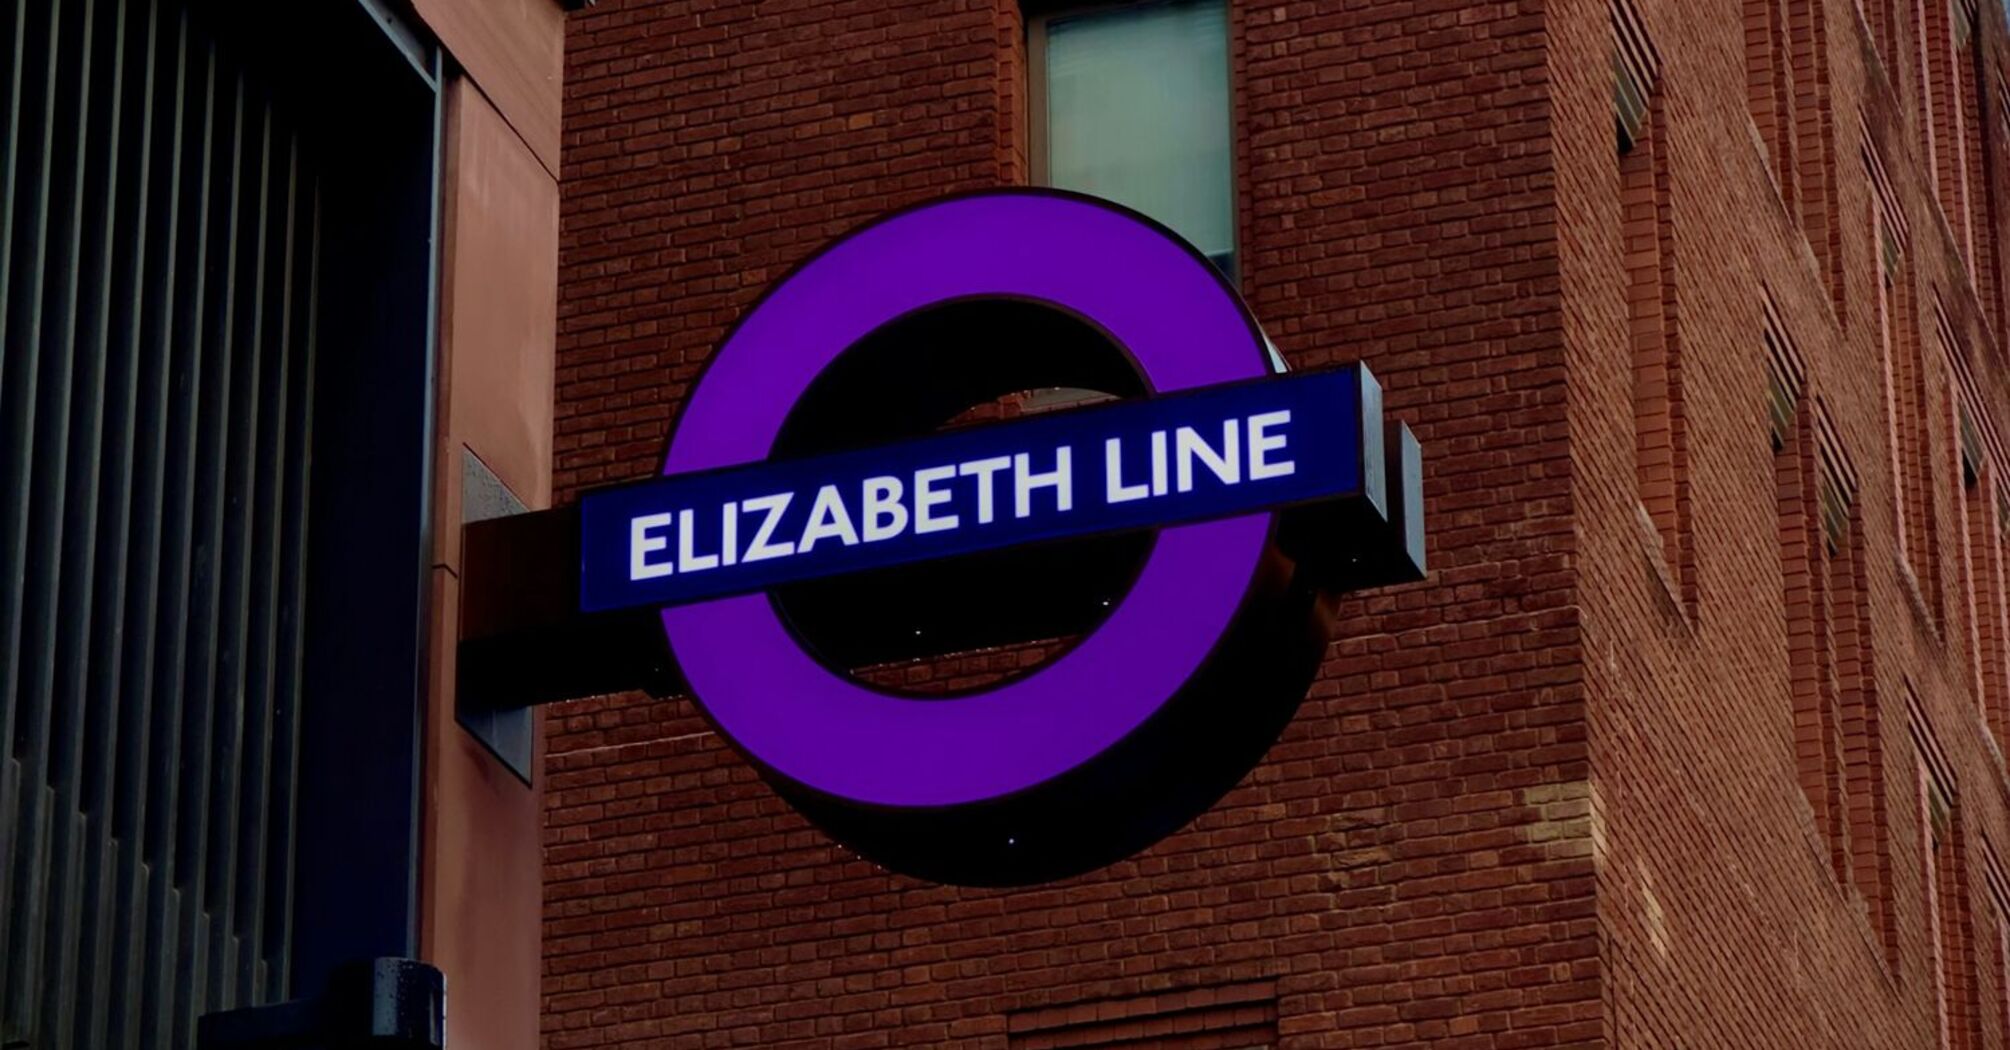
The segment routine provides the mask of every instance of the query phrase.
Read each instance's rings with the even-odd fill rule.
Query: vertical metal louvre
[[[285,998],[291,913],[320,195],[309,152],[283,106],[181,0],[20,0],[0,15],[0,352],[0,921],[0,1047],[185,1047],[200,1013]]]

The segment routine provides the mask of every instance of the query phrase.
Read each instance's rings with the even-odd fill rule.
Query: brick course
[[[1938,295],[1986,413],[2010,426],[2010,375],[1927,172],[1914,66],[1889,74],[1852,0],[1784,0],[1825,81],[1825,107],[1794,122],[1796,164],[1826,164],[1782,190],[1746,101],[1748,39],[1738,4],[1637,0],[1658,54],[1680,375],[1682,543],[1671,547],[1640,504],[1625,245],[1612,109],[1612,13],[1602,0],[1233,0],[1232,38],[1244,294],[1294,367],[1365,359],[1425,445],[1432,579],[1344,600],[1321,676],[1282,741],[1225,801],[1168,841],[1105,871],[1052,886],[1008,891],[943,888],[884,873],[832,843],[778,800],[685,702],[612,697],[560,705],[546,716],[545,1046],[1013,1047],[1084,1010],[1122,1018],[1261,987],[1280,1047],[1933,1047],[1936,1021],[1912,722],[1923,722],[1954,776],[1974,985],[1961,1009],[1981,1047],[2005,1047],[2002,970],[1985,857],[2010,847],[2010,777],[1982,722],[1963,639],[1959,479],[1951,413],[1930,411],[1936,563],[1901,568],[1863,136],[1881,155],[1911,229],[1906,268],[1933,406],[1952,404],[1931,316]],[[758,291],[827,239],[881,212],[941,193],[1025,180],[1022,14],[1017,0],[603,0],[569,22],[556,447],[558,497],[650,472],[690,378]],[[1774,462],[1767,436],[1763,302],[1770,295],[1854,472],[1872,645],[1875,761],[1883,767],[1883,851],[1838,865],[1799,781]],[[1007,651],[903,671],[969,682],[1021,660]],[[1990,156],[1968,166],[2010,193],[2000,112],[1979,115]],[[2002,10],[1984,2],[1981,39],[1990,82],[2006,54]],[[1978,271],[1993,288],[1995,209],[1978,212]],[[1888,866],[1890,944],[1861,888]],[[1894,33],[1917,56],[1916,24],[1899,16]]]

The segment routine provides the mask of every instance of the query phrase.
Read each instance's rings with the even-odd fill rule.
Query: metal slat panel
[[[169,1021],[176,1002],[178,927],[174,919],[178,901],[179,790],[184,781],[182,758],[183,693],[196,465],[196,432],[205,341],[205,291],[209,268],[213,162],[219,73],[214,45],[188,32],[190,66],[200,63],[201,73],[191,72],[185,164],[192,167],[179,203],[188,226],[176,267],[186,280],[185,292],[174,299],[172,402],[164,440],[170,443],[164,478],[162,558],[153,689],[156,698],[146,851],[150,873],[143,1013],[140,1025],[148,1046],[167,1047],[174,1027]]]
[[[77,266],[69,350],[74,358],[61,560],[54,574],[58,581],[56,659],[50,776],[55,802],[48,916],[44,936],[41,1014],[54,1045],[73,1046],[80,935],[91,889],[82,875],[87,855],[96,856],[106,823],[85,801],[87,739],[106,733],[110,714],[89,702],[103,437],[107,379],[114,362],[109,314],[115,267],[114,204],[119,198],[118,172],[124,116],[126,0],[99,0],[90,17],[91,67],[102,71],[86,83],[85,159],[78,202],[83,234]]]
[[[273,87],[204,20],[216,12],[185,0],[34,0],[0,12],[0,189],[0,482],[27,496],[0,504],[0,844],[0,1046],[123,1048],[189,1046],[199,1013],[288,997],[293,939],[314,407],[323,205],[316,143]]]
[[[49,227],[48,200],[55,162],[55,118],[61,0],[28,5],[20,78],[22,92],[14,107],[21,114],[21,190],[3,204],[15,210],[9,256],[15,260],[10,273],[8,326],[0,336],[0,343],[15,349],[5,359],[4,401],[0,401],[0,486],[17,493],[28,492],[36,409],[42,300]],[[12,949],[17,929],[25,919],[17,905],[17,889],[37,861],[23,840],[22,811],[35,786],[12,753],[23,710],[34,702],[21,691],[28,500],[16,499],[0,505],[0,617],[0,753],[10,756],[0,780],[0,840],[10,843],[10,855],[0,859],[0,1038],[24,1034],[28,1020],[13,1008],[31,973]]]
[[[247,214],[239,233],[241,240],[234,279],[236,364],[230,371],[230,414],[222,483],[222,540],[217,549],[220,583],[214,665],[217,720],[210,757],[214,764],[210,795],[203,895],[209,924],[208,941],[212,945],[205,1010],[221,1010],[233,1005],[237,961],[234,917],[238,805],[242,794],[248,710],[254,703],[246,694],[244,680],[254,537],[252,515],[257,504],[254,465],[260,451],[258,444],[264,362],[263,328],[268,246],[272,123],[269,105],[259,115],[246,114],[252,141],[247,144],[240,198]]]
[[[46,962],[44,928],[52,901],[51,871],[52,853],[58,825],[68,817],[56,811],[56,791],[48,780],[52,745],[63,745],[55,713],[64,706],[56,695],[56,638],[71,625],[59,622],[69,459],[72,384],[75,373],[79,290],[84,251],[84,185],[89,159],[95,2],[84,0],[72,18],[59,20],[58,93],[51,114],[61,140],[50,164],[48,277],[31,344],[38,358],[32,466],[27,487],[29,508],[20,623],[19,684],[21,703],[15,715],[14,754],[21,767],[21,807],[14,843],[13,919],[6,948],[26,980],[16,980],[5,1002],[6,1012],[29,1032],[39,1031],[40,997],[35,993]]]
[[[7,332],[9,289],[11,279],[15,220],[14,202],[21,165],[23,76],[28,66],[26,49],[29,45],[30,24],[27,17],[30,4],[18,3],[13,6],[13,17],[6,22],[8,35],[4,47],[9,60],[5,100],[4,126],[0,126],[0,336]],[[10,343],[0,338],[0,384],[5,383]],[[8,723],[0,718],[0,735],[8,729]],[[5,385],[0,386],[0,404],[4,404]]]
[[[242,793],[235,801],[235,818],[225,824],[237,831],[230,915],[231,933],[241,952],[234,967],[234,994],[241,1002],[257,999],[268,815],[271,802],[272,732],[278,697],[274,692],[280,568],[280,509],[284,504],[288,451],[286,435],[290,365],[289,331],[295,224],[298,213],[298,145],[288,134],[278,146],[276,183],[267,183],[282,203],[266,213],[271,227],[270,253],[260,252],[271,280],[260,297],[257,351],[269,363],[255,397],[262,409],[256,447],[253,539],[246,552],[249,612],[241,645],[245,654],[243,679],[246,719]],[[268,158],[274,158],[274,136],[268,131]]]
[[[134,568],[133,488],[141,435],[137,427],[145,362],[145,280],[151,242],[155,97],[159,89],[159,8],[153,0],[121,1],[131,39],[132,66],[124,106],[132,116],[120,168],[123,190],[115,201],[120,275],[105,297],[116,363],[109,377],[99,555],[91,648],[95,657],[90,704],[99,721],[86,760],[93,774],[83,804],[103,829],[86,864],[85,882],[92,907],[80,937],[80,979],[74,991],[86,1046],[106,1046],[119,1000],[112,998],[115,971],[132,953],[123,928],[134,907],[125,873],[132,865],[137,838],[130,834],[130,802],[119,795],[121,759],[130,741],[145,742],[145,717],[135,717],[120,655],[129,640],[125,632],[130,579]]]
[[[113,1005],[108,1044],[129,1050],[141,1045],[153,922],[155,896],[150,872],[160,872],[148,803],[158,756],[150,744],[170,717],[171,699],[155,700],[155,647],[160,593],[169,428],[175,389],[174,342],[178,284],[191,60],[186,12],[165,15],[155,3],[159,63],[163,73],[156,99],[157,119],[166,122],[150,162],[157,174],[148,194],[148,213],[158,232],[150,237],[139,337],[145,348],[141,395],[136,404],[135,432],[147,436],[137,463],[129,518],[133,552],[124,618],[126,643],[121,658],[126,723],[133,729],[121,740],[115,824],[130,859],[122,869],[117,900],[124,917],[122,965],[115,969],[109,1003]]]
[[[218,103],[217,180],[213,187],[212,268],[206,299],[209,335],[199,387],[200,417],[193,488],[190,583],[186,607],[190,627],[182,699],[184,711],[180,766],[183,788],[178,809],[175,879],[182,906],[178,919],[178,943],[188,963],[177,982],[175,1004],[177,1018],[198,1011],[204,1001],[213,950],[203,918],[203,892],[206,882],[209,807],[219,698],[215,691],[222,549],[224,538],[224,472],[232,405],[231,377],[236,345],[235,286],[242,224],[241,193],[245,148],[244,84],[241,72],[230,72]]]
[[[321,205],[318,185],[308,176],[300,239],[290,265],[303,278],[293,290],[287,331],[297,357],[288,380],[288,467],[281,520],[279,591],[275,631],[279,640],[274,695],[280,700],[274,716],[270,830],[265,861],[267,893],[262,920],[262,956],[270,962],[264,990],[268,999],[284,999],[291,988],[291,954],[298,803],[301,699],[304,694],[306,580],[308,569],[308,502],[313,463],[314,382],[320,298]]]

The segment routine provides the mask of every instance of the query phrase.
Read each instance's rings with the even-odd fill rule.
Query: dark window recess
[[[1659,56],[1648,37],[1634,0],[1610,0],[1610,15],[1615,36],[1614,66],[1615,78],[1615,109],[1618,151],[1628,153],[1646,133],[1651,99],[1654,93],[1659,71]]]
[[[1967,846],[1960,797],[1945,755],[1921,715],[1916,694],[1907,692],[1912,733],[1919,760],[1919,813],[1925,906],[1923,915],[1930,948],[1940,1047],[1980,1047],[1983,1043],[1981,1000],[1972,930]]]
[[[1994,514],[1999,483],[1993,458],[1977,421],[1984,418],[1974,407],[1980,403],[1964,361],[1957,357],[1948,362],[1957,382],[1955,414],[1962,484],[1957,491],[1957,518],[1961,531],[1962,586],[1963,642],[1968,654],[1969,686],[1978,714],[2000,740],[2003,697],[2004,622],[2001,598],[2002,569],[1995,540]]]
[[[1884,793],[1882,746],[1869,609],[1867,561],[1857,497],[1859,481],[1839,438],[1816,400],[1806,390],[1805,365],[1769,295],[1764,303],[1768,422],[1774,458],[1777,525],[1783,585],[1796,772],[1839,884],[1858,896],[1888,961],[1895,958],[1897,943],[1889,900],[1889,854]]]
[[[1988,496],[1993,502],[1992,526],[1983,531],[1984,541],[1988,547],[1987,561],[1992,570],[1988,592],[1978,596],[1992,629],[1995,641],[1985,673],[1985,717],[1999,749],[2010,736],[2010,485],[1998,470]]]
[[[1636,492],[1642,509],[1660,541],[1661,566],[1688,609],[1696,604],[1694,568],[1690,554],[1686,423],[1683,412],[1681,354],[1667,121],[1660,96],[1650,99],[1644,129],[1619,161],[1624,259],[1628,282],[1628,330],[1632,348]]]

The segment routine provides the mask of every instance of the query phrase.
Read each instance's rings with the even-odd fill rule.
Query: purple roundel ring
[[[1020,679],[950,699],[892,696],[838,674],[803,649],[764,593],[662,609],[661,620],[676,664],[719,731],[769,771],[820,795],[867,807],[958,807],[1006,798],[1084,767],[1150,720],[1197,674],[1232,626],[1265,557],[1274,515],[1263,513],[1162,529],[1136,582],[1101,625],[1061,657]],[[687,401],[663,462],[666,476],[768,459],[789,413],[821,373],[851,347],[884,324],[934,304],[985,297],[1041,301],[1089,320],[1131,355],[1151,392],[1168,392],[1268,375],[1267,349],[1247,308],[1202,258],[1152,223],[1100,202],[1057,193],[1003,191],[948,198],[894,214],[842,238],[780,283],[745,317],[713,358]]]

